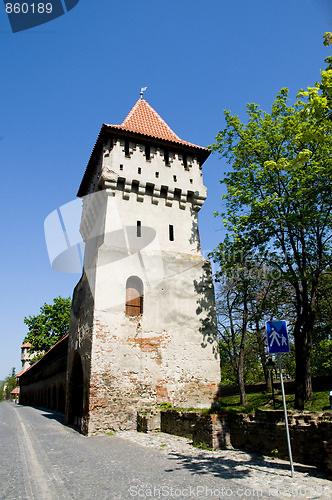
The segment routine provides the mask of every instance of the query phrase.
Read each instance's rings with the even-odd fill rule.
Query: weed
[[[213,450],[213,448],[208,446],[204,443],[193,443],[193,446],[200,449],[211,451]]]
[[[156,406],[158,407],[165,410],[166,409],[172,409],[173,407],[171,403],[165,402],[163,402],[160,404]]]

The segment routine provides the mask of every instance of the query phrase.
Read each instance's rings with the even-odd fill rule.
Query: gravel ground
[[[183,466],[199,473],[216,473],[230,478],[239,473],[246,473],[241,480],[245,489],[250,482],[250,488],[259,492],[267,487],[269,496],[279,498],[332,498],[332,482],[328,480],[325,474],[318,472],[316,468],[300,464],[294,463],[294,478],[291,477],[289,462],[282,460],[235,450],[207,451],[193,447],[189,439],[158,432],[151,432],[146,434],[133,431],[117,432],[117,436],[131,441],[146,447],[157,449],[163,453],[180,460]]]

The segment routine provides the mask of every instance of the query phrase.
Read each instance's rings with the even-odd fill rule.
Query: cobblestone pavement
[[[289,463],[240,452],[228,450],[216,452],[205,451],[192,447],[187,439],[160,433],[143,434],[134,432],[121,432],[114,436],[98,436],[88,438],[63,425],[61,416],[55,413],[5,402],[0,404],[0,499],[7,500],[108,499],[148,499],[152,498],[167,499],[197,498],[201,499],[246,498],[289,498],[332,499],[332,483],[312,468],[295,464],[295,478],[290,478]]]

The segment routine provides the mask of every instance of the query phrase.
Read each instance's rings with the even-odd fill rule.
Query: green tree
[[[25,317],[24,322],[28,327],[28,333],[23,342],[30,342],[31,344],[30,352],[38,353],[32,361],[34,361],[41,357],[43,353],[48,351],[61,337],[65,335],[69,327],[71,304],[71,299],[59,296],[53,300],[53,304],[44,304],[40,309],[40,315]]]
[[[245,347],[248,328],[248,312],[247,308],[248,302],[247,291],[245,286],[239,286],[242,277],[237,278],[225,279],[220,289],[219,299],[217,303],[217,312],[221,349],[225,353],[229,360],[239,389],[241,405],[245,405],[247,401],[245,390],[244,374],[245,354]]]
[[[5,399],[10,399],[10,394],[13,389],[17,386],[17,380],[14,366],[11,370],[10,374],[7,376],[5,380],[1,382],[0,391],[0,401],[4,400]]]
[[[271,380],[267,365],[269,355],[265,332],[265,321],[277,318],[279,314],[287,315],[290,320],[289,307],[290,300],[289,287],[281,280],[276,280],[272,269],[267,268],[264,264],[264,258],[259,257],[252,252],[244,253],[236,244],[231,244],[226,237],[225,242],[219,245],[213,255],[214,259],[220,266],[220,271],[215,275],[220,284],[217,288],[217,314],[220,338],[220,348],[223,374],[226,366],[228,380],[238,383],[241,401],[245,401],[244,382],[249,383],[265,380],[268,390],[271,390]],[[234,375],[230,376],[229,369],[231,365]]]
[[[270,113],[264,112],[255,104],[247,104],[248,123],[243,125],[238,117],[225,112],[226,128],[218,134],[211,149],[227,158],[233,168],[222,181],[227,186],[227,192],[224,196],[226,211],[223,215],[225,225],[234,241],[244,249],[252,249],[264,253],[267,265],[274,268],[283,280],[293,288],[295,315],[294,333],[296,364],[296,384],[295,407],[303,410],[305,400],[312,396],[310,364],[313,332],[316,316],[316,295],[323,273],[331,263],[332,196],[332,124],[329,104],[332,93],[332,70],[322,72],[321,82],[305,91],[301,90],[292,106],[288,105],[288,90],[284,88],[277,94]]]
[[[316,322],[314,327],[313,336],[312,369],[312,374],[315,376],[327,375],[332,376],[332,278],[331,269],[329,269],[323,276],[317,291],[316,302],[317,307]]]

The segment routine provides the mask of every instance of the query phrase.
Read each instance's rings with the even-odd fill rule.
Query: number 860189
[[[34,14],[44,14],[44,13],[48,14],[52,13],[52,3],[45,3],[47,4],[41,2],[37,3],[33,2],[34,3],[6,3],[6,13],[9,14],[29,14],[27,13]]]

